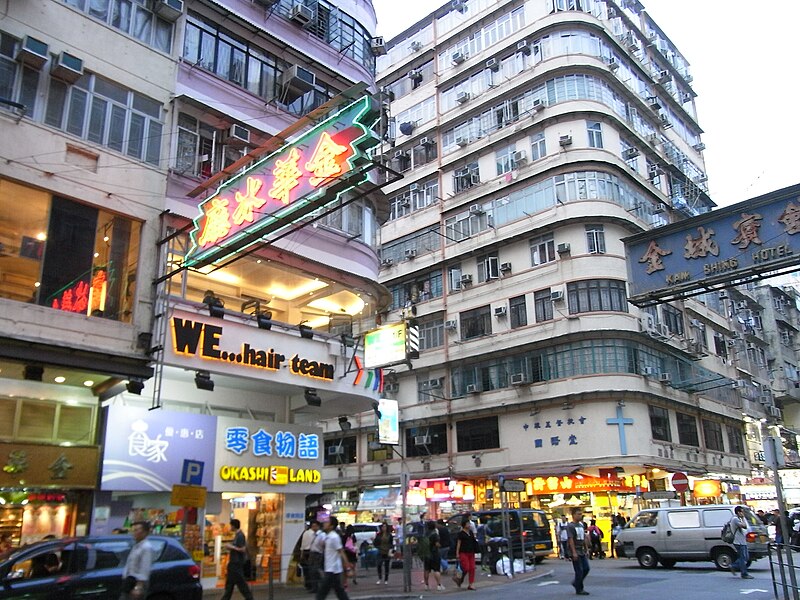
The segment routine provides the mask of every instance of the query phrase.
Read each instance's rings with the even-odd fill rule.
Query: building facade
[[[240,517],[259,567],[271,563],[284,577],[294,542],[302,530],[308,495],[322,494],[323,419],[372,411],[378,391],[355,382],[353,334],[374,326],[376,311],[389,300],[378,280],[377,233],[389,206],[358,156],[372,144],[371,121],[377,115],[366,98],[374,82],[376,16],[370,1],[136,0],[130,4],[81,0],[39,0],[9,5],[0,20],[0,118],[3,122],[0,218],[0,321],[3,325],[0,380],[4,508],[14,545],[34,541],[42,536],[108,532],[143,517],[163,531],[181,536],[211,577],[225,574],[221,548],[231,516]],[[224,231],[269,217],[272,230],[220,256],[189,260],[187,255],[227,241],[214,208],[230,206]],[[171,498],[172,486],[183,482],[205,486],[209,495],[202,506]],[[306,156],[294,185],[276,185],[279,161]],[[220,195],[223,184],[249,168],[245,186]],[[348,145],[346,133],[355,130],[362,136]],[[306,183],[315,194],[293,195]],[[191,461],[184,471],[174,470],[183,458]]]
[[[330,482],[336,472],[344,486],[385,486],[410,473],[409,505],[438,519],[458,511],[499,506],[498,474],[523,479],[526,492],[510,494],[510,502],[563,514],[570,506],[583,506],[608,530],[613,513],[629,513],[653,500],[670,497],[672,474],[688,474],[697,502],[740,500],[738,485],[752,470],[742,420],[743,412],[757,422],[780,417],[769,390],[765,344],[739,337],[739,309],[734,300],[715,292],[642,310],[627,303],[624,237],[711,210],[714,205],[707,192],[701,136],[688,62],[638,2],[537,0],[511,1],[456,0],[441,7],[387,43],[387,55],[378,59],[379,86],[391,115],[382,157],[404,180],[386,187],[391,203],[389,220],[381,229],[381,280],[393,295],[386,322],[413,318],[419,327],[421,352],[411,371],[401,366],[388,376],[387,396],[399,400],[402,427],[401,444],[393,450],[376,443],[368,427],[339,436],[355,450],[349,458],[329,462]],[[395,505],[376,510],[351,512],[351,517],[366,520],[398,515]]]

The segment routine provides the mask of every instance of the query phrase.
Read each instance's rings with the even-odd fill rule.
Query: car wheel
[[[660,562],[663,567],[668,568],[673,568],[675,565],[677,561],[674,559],[661,559]]]
[[[658,553],[652,548],[642,548],[637,551],[637,559],[641,567],[646,568],[654,568],[657,566],[659,559]]]
[[[725,548],[723,549],[719,549],[714,555],[713,559],[717,569],[725,571],[729,569],[731,565],[735,560],[735,556],[732,550]]]

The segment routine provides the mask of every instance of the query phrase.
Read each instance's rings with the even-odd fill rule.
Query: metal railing
[[[800,600],[800,587],[798,587],[798,570],[800,566],[795,563],[794,552],[800,551],[800,547],[783,544],[770,543],[768,558],[772,577],[774,597],[779,600]]]

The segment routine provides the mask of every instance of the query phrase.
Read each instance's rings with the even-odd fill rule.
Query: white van
[[[632,519],[616,538],[616,548],[619,556],[637,559],[642,568],[655,568],[659,562],[665,567],[673,567],[678,561],[713,561],[719,570],[727,570],[736,558],[735,547],[722,541],[720,532],[725,524],[733,517],[735,505],[703,505],[699,506],[669,507],[642,510]],[[744,507],[745,517],[749,527],[746,537],[751,561],[767,556],[769,539],[766,527],[749,508]]]

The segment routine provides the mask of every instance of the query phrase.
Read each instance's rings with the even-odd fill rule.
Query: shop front
[[[321,431],[313,427],[198,414],[112,405],[106,413],[105,451],[100,491],[95,501],[93,531],[103,533],[127,528],[136,520],[149,520],[157,533],[177,536],[202,566],[204,578],[221,580],[225,576],[227,561],[225,546],[233,537],[229,523],[232,518],[240,519],[256,569],[257,578],[267,580],[271,569],[273,578],[283,581],[295,541],[303,531],[306,495],[321,493]],[[182,506],[175,487],[205,488],[205,503],[200,506]]]
[[[13,443],[0,443],[0,456],[3,460],[0,476],[0,536],[15,547],[36,542],[47,536],[61,537],[86,534],[88,526],[92,495],[97,479],[99,451],[97,447],[71,447],[37,444]]]

